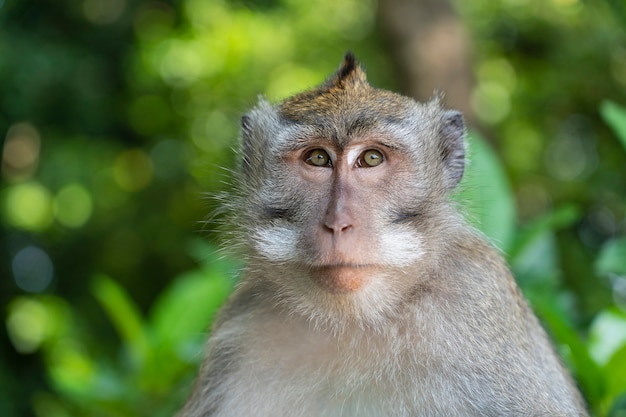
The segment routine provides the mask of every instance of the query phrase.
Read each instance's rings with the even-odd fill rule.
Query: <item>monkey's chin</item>
[[[339,294],[346,294],[356,292],[365,286],[371,279],[376,268],[368,265],[339,265],[335,266],[330,266],[314,267],[311,271],[312,280],[320,287],[332,293]]]

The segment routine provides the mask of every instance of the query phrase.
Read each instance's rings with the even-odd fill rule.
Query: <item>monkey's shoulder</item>
[[[506,285],[507,289],[517,293],[517,287],[509,267],[502,254],[484,235],[468,226],[461,226],[448,231],[446,237],[438,247],[434,269],[436,275],[445,277],[452,277],[457,284],[470,283],[474,286],[484,284],[491,286],[502,286],[503,281]]]

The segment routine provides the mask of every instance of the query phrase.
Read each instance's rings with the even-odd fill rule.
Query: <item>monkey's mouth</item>
[[[373,265],[365,264],[337,264],[335,265],[328,265],[318,266],[311,268],[310,272],[312,280],[318,285],[329,292],[340,294],[353,293],[364,287],[370,280],[377,267]]]

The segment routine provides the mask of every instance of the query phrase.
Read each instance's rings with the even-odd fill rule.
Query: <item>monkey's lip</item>
[[[321,265],[312,267],[310,271],[312,279],[317,285],[330,292],[335,293],[352,293],[357,291],[366,285],[370,281],[372,274],[378,267],[370,264],[345,264],[341,264]]]

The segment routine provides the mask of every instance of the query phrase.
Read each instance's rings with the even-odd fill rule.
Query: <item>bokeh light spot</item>
[[[6,194],[4,207],[5,217],[9,224],[20,229],[36,232],[40,232],[46,229],[51,223],[53,218],[52,213],[52,200],[51,195],[47,188],[36,182],[30,182],[13,186],[7,189]]]
[[[477,75],[481,82],[485,82],[494,81],[498,83],[510,93],[514,90],[517,84],[517,76],[514,68],[506,58],[495,58],[484,62],[478,68]]]
[[[141,190],[150,184],[153,178],[153,171],[151,161],[146,153],[139,149],[133,149],[122,152],[118,155],[115,161],[113,169],[113,175],[115,180],[119,187],[126,191],[133,192]]]
[[[212,72],[211,68],[205,67],[203,63],[208,62],[197,52],[201,50],[207,53],[211,53],[211,50],[196,42],[184,42],[180,40],[169,40],[164,42],[162,47],[163,53],[160,63],[160,72],[164,81],[170,85],[183,87],[188,85],[197,80],[201,75],[205,75]],[[222,65],[214,66],[216,68]]]
[[[83,226],[87,222],[91,215],[93,206],[92,198],[88,191],[82,186],[78,184],[71,184],[62,188],[57,194],[54,200],[53,206],[55,216],[58,222],[67,227],[76,228]]]
[[[9,306],[9,310],[6,325],[8,334],[11,341],[16,350],[21,353],[31,353],[37,350],[45,338],[46,334],[46,330],[47,312],[44,305],[37,300],[28,298],[17,298]]]
[[[485,82],[480,84],[472,93],[471,102],[472,107],[478,117],[484,122],[490,124],[495,124],[503,120],[509,113],[511,108],[510,95],[506,88],[502,85],[496,82]]]
[[[19,251],[14,257],[12,263],[13,278],[18,287],[28,292],[37,293],[44,291],[51,284],[54,274],[54,266],[48,254],[38,247],[32,246],[28,246]]]
[[[2,171],[3,177],[9,181],[21,180],[29,178],[35,172],[39,157],[41,139],[38,132],[32,125],[25,123],[19,123],[10,127],[6,136],[2,152]]]
[[[597,151],[587,140],[581,137],[563,135],[549,145],[546,151],[545,162],[546,170],[555,178],[561,181],[570,181],[585,179],[595,171],[598,161]]]

